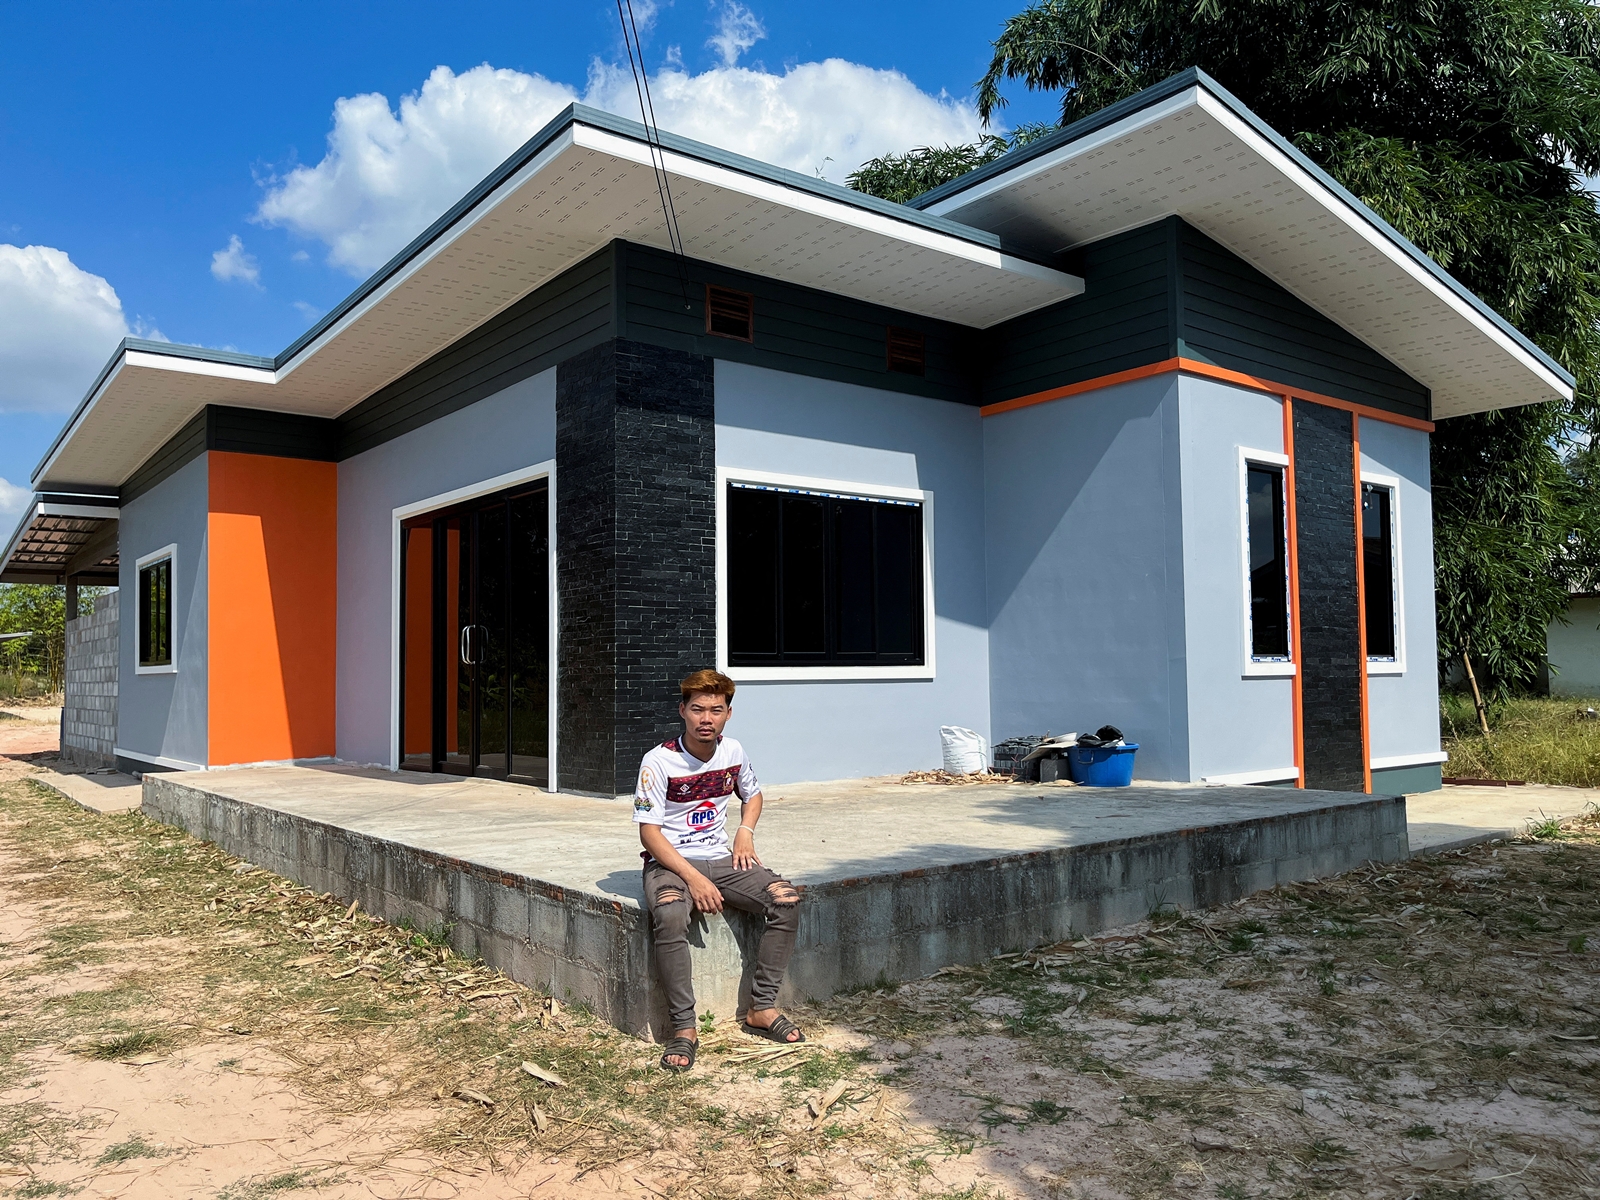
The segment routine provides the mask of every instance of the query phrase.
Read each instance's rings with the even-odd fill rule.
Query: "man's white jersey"
[[[643,758],[634,799],[634,823],[660,825],[670,844],[687,859],[713,859],[731,854],[725,824],[727,803],[735,795],[746,801],[761,790],[740,743],[731,737],[719,737],[712,759],[704,763],[684,749],[681,737],[651,749]]]

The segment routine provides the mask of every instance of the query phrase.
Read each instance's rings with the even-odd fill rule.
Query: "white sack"
[[[987,740],[972,730],[963,727],[941,726],[940,731],[943,756],[943,767],[946,772],[953,774],[987,773],[989,752]]]

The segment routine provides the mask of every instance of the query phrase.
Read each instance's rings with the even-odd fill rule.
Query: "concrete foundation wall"
[[[61,722],[61,757],[66,761],[82,767],[97,768],[113,766],[117,729],[117,706],[119,663],[119,591],[112,591],[89,600],[87,612],[66,624],[64,694]]]
[[[555,371],[551,369],[338,464],[338,583],[337,756],[344,760],[395,767],[392,734],[396,711],[394,668],[396,658],[394,509],[555,458]]]
[[[740,682],[731,732],[746,745],[764,782],[851,778],[937,767],[941,760],[939,725],[955,723],[989,735],[989,676],[984,583],[982,425],[976,407],[790,374],[719,360],[716,364],[716,466],[733,479],[742,469],[862,485],[921,489],[932,493],[934,645],[934,679],[877,679],[767,680]]]
[[[1282,402],[1269,394],[1184,375],[1180,385],[1181,406],[1184,584],[1189,752],[1189,780],[1272,771],[1295,775],[1293,679],[1245,673],[1252,667],[1248,637],[1248,598],[1240,450],[1283,453]]]
[[[126,620],[120,622],[118,749],[137,771],[144,764],[172,767],[198,767],[208,761],[208,544],[209,454],[203,453],[156,486],[121,507],[119,528],[120,588],[129,601]],[[172,590],[174,672],[138,673],[137,559],[175,543],[176,567]]]
[[[1180,491],[1179,376],[1167,374],[986,418],[982,423],[993,739],[1023,734],[1086,732],[1111,722],[1140,746],[1136,774],[1147,779],[1188,779],[1191,751],[1187,705],[1183,515]]]
[[[882,981],[923,977],[945,966],[980,962],[996,954],[1143,920],[1157,906],[1202,907],[1224,904],[1262,889],[1408,857],[1404,799],[1308,793],[1298,810],[1035,852],[985,857],[974,850],[974,861],[835,879],[802,887],[800,935],[779,1002],[822,998]],[[528,985],[589,1005],[606,1020],[635,1035],[667,1032],[665,1005],[654,967],[647,921],[637,902],[561,886],[204,790],[204,777],[164,775],[144,779],[143,810],[263,867],[361,906],[387,920],[451,926],[451,943]],[[698,1009],[725,1019],[743,1010],[761,928],[755,917],[732,913],[695,919],[690,935]],[[1245,789],[1225,789],[1206,795],[1234,801]]]
[[[1433,557],[1429,436],[1424,432],[1362,417],[1359,426],[1362,471],[1398,478],[1396,540],[1400,563],[1398,605],[1398,663],[1368,663],[1368,692],[1370,753],[1374,761],[1438,754],[1440,741]],[[1375,769],[1372,787],[1379,790],[1379,777]]]

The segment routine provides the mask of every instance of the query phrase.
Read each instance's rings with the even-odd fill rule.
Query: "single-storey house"
[[[121,345],[36,470],[33,502],[4,550],[3,580],[115,580],[121,587],[114,758],[141,772],[323,758],[408,770],[483,774],[593,795],[628,791],[643,751],[672,731],[678,677],[713,663],[740,682],[734,729],[771,782],[857,777],[937,765],[944,723],[1001,738],[1116,725],[1137,743],[1140,778],[1397,791],[1439,786],[1428,443],[1434,419],[1571,396],[1571,376],[1201,72],[1188,71],[901,206],[572,105],[308,332],[274,358],[128,339]]]

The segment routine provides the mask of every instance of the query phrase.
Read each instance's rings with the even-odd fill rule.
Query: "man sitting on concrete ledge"
[[[763,804],[758,782],[740,743],[721,734],[730,717],[735,682],[715,670],[700,670],[680,682],[683,735],[648,751],[642,762],[634,800],[634,816],[644,848],[643,883],[653,925],[655,952],[673,1029],[660,1062],[664,1069],[683,1072],[694,1065],[697,1046],[695,1006],[687,931],[692,907],[703,913],[720,913],[725,905],[766,916],[766,927],[758,952],[745,1026],[749,1032],[786,1044],[805,1040],[802,1031],[775,1007],[778,990],[797,937],[797,889],[765,867],[754,848],[754,834]],[[727,804],[735,793],[741,798],[740,824],[730,847],[725,827]]]

